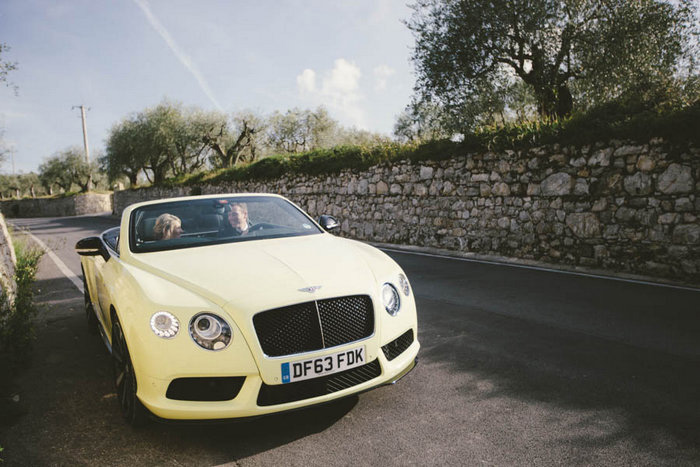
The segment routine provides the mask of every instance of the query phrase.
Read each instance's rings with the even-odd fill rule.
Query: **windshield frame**
[[[238,195],[223,195],[216,197],[209,196],[175,200],[158,203],[150,203],[133,209],[129,215],[128,234],[129,239],[128,244],[131,254],[141,254],[175,250],[196,248],[233,243],[238,243],[251,241],[306,236],[326,233],[317,225],[316,221],[305,212],[290,201],[283,197],[273,196],[249,195],[242,196]],[[137,234],[137,216],[150,208],[157,206],[164,209],[180,207],[193,202],[210,202],[214,203],[218,200],[226,200],[230,203],[253,203],[268,200],[284,204],[310,221],[311,227],[308,232],[300,232],[271,234],[263,236],[256,235],[213,238],[209,241],[193,244],[189,243],[157,244],[146,247],[136,244]]]

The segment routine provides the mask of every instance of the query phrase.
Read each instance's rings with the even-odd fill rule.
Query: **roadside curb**
[[[596,278],[640,283],[644,284],[677,288],[700,292],[700,285],[681,281],[676,281],[655,277],[599,269],[582,266],[555,264],[539,261],[491,255],[486,255],[469,252],[460,252],[451,250],[427,247],[374,242],[367,243],[381,249],[423,255],[433,256],[506,266],[526,268],[585,276]]]

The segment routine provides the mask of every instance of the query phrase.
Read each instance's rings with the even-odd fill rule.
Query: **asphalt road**
[[[416,295],[419,312],[420,365],[396,385],[309,410],[223,425],[151,425],[135,431],[121,421],[111,383],[108,357],[97,337],[88,334],[84,323],[81,294],[48,257],[43,258],[37,284],[41,309],[34,362],[18,381],[23,415],[0,424],[3,465],[89,464],[242,465],[405,465],[534,465],[698,465],[700,461],[700,291],[395,252],[389,252],[406,271]],[[13,220],[48,244],[69,268],[79,275],[79,260],[71,249],[78,239],[117,224],[109,217],[74,218]]]

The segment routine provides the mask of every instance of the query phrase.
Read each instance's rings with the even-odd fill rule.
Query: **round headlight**
[[[166,311],[158,311],[151,317],[150,324],[153,331],[158,337],[165,338],[172,338],[179,332],[179,322],[174,315]]]
[[[399,285],[405,296],[408,296],[410,292],[410,289],[408,281],[405,275],[403,274],[399,274]]]
[[[397,290],[393,285],[389,283],[384,283],[382,290],[382,296],[383,302],[385,309],[390,315],[395,316],[399,312],[400,306],[400,298],[399,294]]]
[[[208,350],[222,350],[228,346],[232,337],[232,332],[230,327],[224,319],[214,314],[208,313],[201,313],[196,315],[191,319],[189,327],[190,334],[193,340],[200,346]]]

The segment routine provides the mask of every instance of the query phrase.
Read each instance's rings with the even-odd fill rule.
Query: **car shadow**
[[[356,395],[323,405],[274,415],[228,422],[168,423],[151,422],[144,427],[131,428],[122,418],[113,385],[109,355],[99,336],[89,333],[85,319],[82,297],[64,277],[37,280],[39,316],[36,320],[36,337],[33,360],[17,380],[16,388],[19,399],[11,413],[0,414],[0,432],[3,466],[60,464],[119,464],[132,462],[138,465],[148,465],[168,463],[210,464],[231,462],[326,430],[348,414],[359,401]]]

